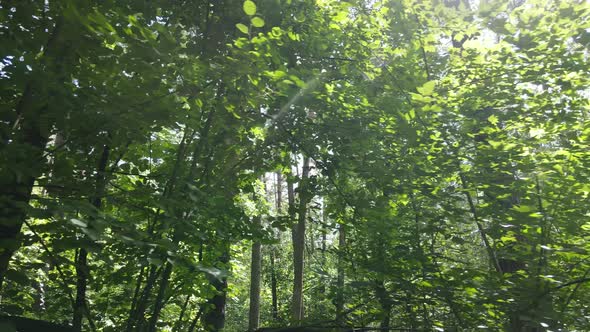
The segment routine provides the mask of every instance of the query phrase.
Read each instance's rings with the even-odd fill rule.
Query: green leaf
[[[530,127],[529,132],[530,137],[535,137],[539,138],[543,136],[544,136],[545,132],[546,131],[542,128],[531,128]]]
[[[467,287],[466,289],[465,287],[465,292],[470,296],[475,296],[478,292],[476,288],[471,287]]]
[[[498,120],[497,116],[493,115],[490,115],[487,120],[493,125],[496,126],[498,122]]]
[[[418,284],[425,287],[432,288],[433,286],[429,281],[423,280],[418,283]]]
[[[257,10],[256,4],[253,1],[247,0],[243,3],[243,9],[244,11],[247,15],[252,16],[256,14],[256,10]]]
[[[239,24],[236,24],[236,26],[242,33],[247,34],[249,33],[249,30],[247,26],[241,23],[237,23]]]
[[[263,19],[259,17],[253,17],[251,20],[252,25],[255,27],[261,28],[262,27],[266,24],[265,23]]]
[[[513,207],[513,211],[514,210],[518,212],[526,213],[531,212],[535,210],[533,207],[524,205],[520,205],[522,206],[517,206]]]
[[[504,243],[510,243],[517,242],[517,239],[513,236],[503,236],[499,239]]]
[[[424,96],[428,96],[433,94],[436,83],[437,82],[433,80],[427,82],[422,86],[421,87],[417,87],[417,91],[422,95]]]

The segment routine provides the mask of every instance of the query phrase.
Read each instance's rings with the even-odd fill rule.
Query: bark
[[[56,79],[49,82],[37,79],[28,82],[16,107],[17,118],[13,126],[14,132],[6,143],[1,145],[2,153],[13,153],[7,150],[18,149],[19,153],[13,155],[14,160],[12,165],[1,165],[0,170],[0,223],[0,290],[13,253],[19,248],[21,228],[27,215],[27,208],[34,182],[37,177],[42,174],[43,169],[47,162],[43,157],[43,153],[48,140],[53,121],[52,117],[48,114],[52,95],[58,95],[57,89],[62,86],[69,76],[63,67],[64,58],[70,52],[63,37],[64,19],[59,17],[45,47],[44,56],[39,66],[43,72],[55,74]]]
[[[208,300],[207,303],[212,309],[206,311],[202,317],[202,322],[206,331],[219,331],[224,327],[225,321],[225,311],[227,291],[227,278],[224,277],[220,279],[211,277],[211,283],[214,287],[217,293],[214,297]],[[228,264],[230,259],[229,244],[223,248],[223,251],[220,257],[219,261],[224,267]]]
[[[276,271],[275,267],[276,251],[276,247],[273,245],[271,248],[269,255],[270,261],[271,285],[271,294],[272,312],[272,316],[273,320],[278,321],[279,317],[278,292],[278,287]],[[282,175],[279,171],[276,174],[276,215],[279,216],[282,214]],[[281,233],[279,229],[277,237],[280,244]]]
[[[82,330],[82,319],[84,315],[89,309],[86,305],[86,291],[90,270],[87,262],[88,258],[88,252],[83,248],[79,248],[76,263],[76,298],[73,310],[73,326],[75,330],[80,331]],[[104,145],[98,164],[95,182],[95,192],[91,200],[91,204],[93,205],[97,212],[102,208],[102,198],[106,184],[106,175],[105,173],[110,154],[110,146]],[[88,227],[93,227],[90,223]]]
[[[156,327],[159,315],[164,305],[164,299],[167,288],[172,271],[173,266],[170,262],[166,262],[158,290],[158,292],[154,304],[154,308],[151,316],[149,321],[147,331],[152,332],[156,331]]]
[[[301,322],[304,316],[303,291],[305,234],[307,211],[307,204],[310,198],[308,184],[308,180],[310,164],[310,158],[306,157],[304,160],[302,174],[298,189],[299,195],[299,205],[297,209],[297,223],[292,230],[293,252],[294,275],[292,305],[292,313],[291,317],[293,322]],[[293,193],[291,193],[290,201],[293,200]]]
[[[148,331],[156,331],[156,327],[159,316],[165,304],[165,294],[170,281],[173,268],[172,263],[166,262],[165,268],[161,278],[151,317],[148,326]],[[188,173],[187,181],[192,181],[196,173],[197,160],[201,153],[213,120],[214,110],[211,110],[204,125],[201,129],[199,135],[199,141],[195,145],[192,155],[192,161]],[[187,136],[187,130],[184,135],[179,148],[175,164],[171,178],[171,185],[167,188],[169,189],[164,195],[170,198],[173,194],[176,181],[179,177],[180,165],[185,156],[186,148],[195,135],[196,131]],[[173,243],[176,243],[179,235],[178,229],[173,229]],[[176,213],[179,220],[188,214]],[[186,139],[188,136],[188,142]]]
[[[143,316],[146,308],[148,304],[149,297],[157,279],[162,270],[161,267],[159,270],[156,266],[152,266],[145,285],[136,307],[131,313],[127,325],[126,332],[131,332],[136,325],[141,326],[143,322]]]
[[[277,215],[281,215],[282,203],[282,176],[280,172],[276,172],[276,205]]]
[[[278,291],[276,274],[275,265],[275,250],[273,247],[270,253],[271,284],[271,292],[272,312],[272,316],[273,320],[277,321],[279,319],[278,315],[279,311],[278,302]]]
[[[262,260],[261,259],[261,242],[257,238],[252,245],[251,267],[250,290],[249,324],[249,331],[254,331],[259,328],[260,312],[260,301],[261,267]],[[261,225],[261,217],[254,217],[254,225],[255,229],[260,229]]]
[[[130,312],[129,315],[129,319],[127,320],[127,324],[126,331],[130,331],[132,327],[132,326],[128,325],[132,323],[131,317],[134,315],[138,302],[141,289],[141,285],[143,282],[144,275],[146,271],[146,267],[142,267],[137,280],[135,289],[131,304]]]
[[[87,258],[88,252],[84,249],[79,249],[77,254],[76,265],[76,297],[74,306],[73,311],[73,326],[74,330],[78,331],[82,331],[82,319],[84,315],[86,299],[87,280],[89,272],[87,262]]]
[[[178,148],[174,165],[170,177],[162,194],[162,199],[167,199],[171,197],[175,191],[178,178],[181,170],[182,162],[184,160],[186,149],[190,142],[194,137],[196,131],[186,128]],[[158,273],[162,272],[162,278],[160,281],[151,317],[146,328],[147,331],[153,331],[159,317],[159,314],[164,304],[164,297],[166,289],[168,285],[172,270],[172,266],[167,260],[164,266]],[[157,276],[151,273],[145,286],[143,291],[141,300],[135,311],[128,321],[127,331],[132,331],[135,324],[138,324],[138,330],[143,322],[141,320],[147,307],[147,301],[153,289],[156,284]],[[153,231],[156,235],[158,231],[158,214],[153,223]],[[176,238],[176,232],[173,237],[173,243]],[[153,275],[154,279],[150,279]]]

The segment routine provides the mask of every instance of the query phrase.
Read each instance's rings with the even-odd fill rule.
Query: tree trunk
[[[154,304],[154,308],[148,324],[147,331],[152,332],[156,331],[156,327],[159,315],[164,305],[164,298],[169,282],[173,267],[171,263],[166,262],[158,290],[158,292]]]
[[[38,79],[28,82],[16,107],[17,119],[13,125],[14,133],[1,145],[2,153],[10,153],[14,159],[12,165],[1,165],[0,170],[0,223],[0,290],[13,253],[20,247],[20,235],[22,226],[27,215],[28,204],[35,179],[42,174],[46,161],[42,156],[53,125],[52,118],[48,116],[50,100],[53,94],[60,95],[55,90],[62,86],[69,77],[63,67],[66,62],[63,58],[70,51],[65,45],[62,34],[64,21],[63,17],[57,17],[54,29],[45,46],[39,71],[55,74],[56,79],[49,82]],[[15,154],[16,149],[21,152]]]
[[[302,174],[298,189],[299,195],[299,205],[297,209],[297,223],[292,230],[293,252],[294,275],[292,305],[292,321],[296,323],[302,321],[304,316],[303,293],[304,252],[305,244],[305,232],[306,224],[307,204],[310,197],[308,185],[308,180],[310,164],[310,158],[305,156],[304,160]],[[294,200],[291,183],[290,203]]]
[[[177,150],[175,162],[169,179],[162,194],[162,198],[170,198],[173,194],[176,188],[176,184],[179,177],[187,146],[194,137],[196,131],[185,128],[182,138]],[[154,304],[154,308],[148,324],[146,328],[147,331],[153,331],[157,322],[161,310],[164,304],[164,297],[172,271],[172,264],[166,261],[162,271],[161,268],[162,276]],[[133,330],[134,325],[138,323],[138,331],[143,321],[141,321],[147,307],[147,301],[154,286],[156,284],[157,276],[150,273],[150,276],[143,291],[141,300],[132,317],[129,318],[128,327],[128,331]],[[158,215],[156,215],[153,224],[153,232],[157,233]],[[175,231],[173,237],[174,243],[177,235]],[[153,275],[154,279],[150,279]]]
[[[127,326],[125,330],[126,331],[130,331],[131,327],[128,325],[132,323],[131,318],[134,314],[136,308],[138,304],[139,297],[141,288],[141,284],[143,283],[143,278],[146,271],[146,267],[142,267],[137,280],[136,285],[131,303],[129,314],[129,317],[127,321]]]
[[[336,307],[336,320],[337,324],[344,324],[344,284],[345,280],[344,263],[344,252],[346,244],[346,236],[344,224],[340,224],[338,230],[339,241],[337,265],[337,280],[336,299],[335,303]]]
[[[88,280],[90,272],[87,262],[88,258],[88,252],[83,248],[79,248],[76,263],[76,272],[77,276],[76,289],[76,298],[73,310],[73,326],[75,330],[82,331],[82,320],[84,315],[88,309],[86,305],[86,293]],[[105,173],[110,155],[110,146],[104,145],[98,164],[95,182],[95,192],[91,200],[91,204],[93,205],[97,213],[102,207],[102,198],[106,184],[106,175]],[[88,227],[92,227],[91,223]]]
[[[162,269],[155,266],[152,266],[148,275],[146,282],[141,295],[134,310],[130,314],[127,325],[126,332],[130,332],[134,330],[134,326],[143,324],[143,316],[148,303],[149,298],[154,285]]]
[[[272,312],[272,316],[273,320],[278,321],[279,317],[278,292],[278,287],[276,271],[275,265],[276,255],[276,245],[272,245],[269,255],[270,262],[271,284],[271,294]],[[282,190],[282,175],[280,172],[276,172],[276,215],[281,217],[282,213],[282,199],[283,195]],[[280,245],[281,236],[281,232],[282,231],[278,230],[278,234],[276,235]]]
[[[203,312],[203,308],[201,305],[200,307],[195,315],[195,316],[191,322],[190,326],[189,327],[188,332],[192,332],[194,331],[199,320]]]
[[[276,213],[277,215],[281,215],[282,205],[282,175],[280,172],[276,172]]]
[[[75,266],[76,272],[76,297],[74,306],[73,311],[73,328],[77,331],[82,331],[82,319],[84,315],[86,299],[87,280],[89,271],[88,272],[87,257],[88,254],[86,250],[82,248],[78,250],[76,257],[76,262]]]
[[[182,325],[182,321],[186,312],[189,302],[191,296],[189,295],[187,295],[185,300],[181,308],[181,310],[178,318],[172,330],[175,331],[179,331]]]
[[[225,319],[225,311],[227,292],[227,278],[225,277],[220,279],[211,277],[211,283],[216,290],[217,294],[206,302],[213,308],[205,312],[202,318],[203,325],[206,331],[219,331],[224,327]],[[230,259],[229,245],[225,245],[219,261],[224,267],[229,263]]]
[[[249,331],[254,331],[259,328],[260,310],[260,304],[261,262],[262,264],[261,255],[261,240],[255,239],[252,245],[251,268],[250,300],[249,315]],[[254,228],[258,230],[261,226],[261,217],[254,217]]]
[[[273,247],[270,252],[271,286],[271,291],[272,313],[272,317],[274,321],[278,321],[279,317],[278,296],[278,291],[276,274],[275,265],[275,250]]]

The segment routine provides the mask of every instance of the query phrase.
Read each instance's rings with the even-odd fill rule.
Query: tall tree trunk
[[[270,252],[271,287],[272,317],[274,321],[278,321],[279,317],[278,294],[277,280],[275,266],[275,248],[272,248]]]
[[[337,324],[343,324],[345,319],[344,314],[344,284],[345,280],[344,263],[344,252],[346,244],[346,239],[345,226],[342,224],[340,224],[338,230],[338,235],[339,239],[338,246],[337,273],[336,302],[335,300],[336,310],[336,320]]]
[[[35,179],[41,174],[47,162],[42,156],[53,125],[52,117],[48,115],[51,101],[53,95],[63,95],[57,91],[53,91],[61,88],[69,77],[62,65],[67,62],[63,59],[69,52],[69,48],[64,46],[66,43],[62,32],[64,28],[64,17],[58,17],[54,28],[44,48],[43,57],[36,71],[54,74],[55,79],[48,82],[37,78],[28,82],[16,107],[17,118],[13,126],[14,133],[0,147],[2,153],[11,153],[14,160],[12,165],[0,165],[0,172],[0,231],[0,241],[2,245],[0,251],[0,290],[13,253],[20,247],[20,235],[22,226],[27,215],[27,208]],[[8,151],[17,149],[19,153]]]
[[[196,131],[185,128],[181,141],[178,148],[174,165],[170,177],[162,194],[162,198],[169,198],[173,195],[179,177],[187,146],[194,137]],[[168,285],[172,270],[172,265],[167,260],[162,270],[162,278],[160,281],[151,317],[146,328],[147,332],[154,330],[161,310],[164,304],[164,297],[166,289]],[[149,279],[144,289],[140,303],[137,307],[133,317],[130,317],[128,329],[133,330],[134,324],[138,324],[138,331],[143,322],[142,318],[147,307],[147,301],[152,290],[156,283],[157,275],[153,280]],[[158,222],[158,215],[156,215],[153,224],[153,232],[157,234]],[[173,237],[174,243],[177,235],[175,231]]]
[[[72,320],[73,328],[77,331],[82,331],[82,319],[84,315],[86,299],[87,280],[89,272],[87,262],[87,256],[88,254],[86,250],[81,248],[77,251],[75,267],[76,271],[76,297],[73,310],[73,322]]]
[[[157,268],[156,266],[152,266],[149,273],[144,287],[140,297],[134,310],[131,311],[127,324],[126,332],[132,332],[136,326],[140,327],[143,323],[143,316],[147,307],[149,298],[152,290],[155,284],[158,277],[162,270],[162,268]]]
[[[260,303],[261,265],[262,261],[261,256],[261,243],[259,239],[255,239],[252,245],[250,291],[249,323],[249,331],[254,331],[258,329],[260,317]],[[253,219],[255,231],[261,229],[261,218],[257,216]]]
[[[152,332],[156,331],[156,327],[159,315],[164,305],[165,292],[166,292],[169,282],[173,267],[173,266],[170,262],[166,262],[156,297],[154,304],[154,308],[148,324],[147,331]]]
[[[90,272],[89,267],[87,262],[88,258],[88,252],[83,248],[79,248],[76,263],[76,297],[73,312],[73,328],[78,331],[82,331],[82,319],[85,313],[89,309],[86,305],[86,293],[88,280]],[[110,148],[108,145],[104,145],[98,164],[95,182],[95,192],[91,200],[91,203],[98,213],[102,207],[102,196],[104,195],[106,176],[105,172],[110,155]],[[88,227],[93,227],[90,223]]]
[[[227,292],[227,278],[225,277],[220,279],[211,277],[211,283],[214,287],[217,294],[206,302],[213,308],[210,310],[206,311],[202,317],[202,322],[206,331],[219,331],[224,327],[225,321],[225,312]],[[229,245],[224,245],[223,251],[220,257],[219,261],[225,268],[230,260],[230,249]]]
[[[305,241],[305,234],[307,211],[307,204],[310,198],[308,184],[308,180],[310,164],[310,158],[305,156],[303,165],[302,174],[298,188],[299,196],[299,205],[297,209],[297,224],[293,226],[292,232],[293,250],[294,277],[292,303],[292,313],[291,318],[294,323],[300,323],[303,319],[304,315],[303,292],[304,255]]]
[[[159,284],[158,293],[154,302],[154,306],[147,330],[151,332],[156,330],[156,327],[159,316],[165,304],[165,294],[169,283],[173,268],[171,263],[167,262]],[[200,155],[209,132],[213,119],[214,109],[208,113],[207,119],[200,131],[199,135],[199,139],[196,143],[192,155],[192,161],[189,169],[187,178],[189,181],[194,178],[196,170],[197,160]],[[171,179],[172,183],[167,194],[168,197],[172,196],[174,189],[174,184],[179,177],[180,165],[184,157],[186,149],[191,140],[194,138],[196,131],[187,136],[188,129],[186,129],[178,151],[176,162]],[[173,243],[176,243],[179,233],[179,229],[173,229]],[[177,218],[182,219],[186,214],[177,212]]]
[[[273,245],[269,253],[271,280],[271,297],[272,313],[272,317],[274,321],[278,321],[279,317],[278,292],[278,287],[275,264],[276,254],[276,247],[277,246]],[[276,213],[279,217],[282,213],[282,175],[279,171],[276,174]],[[278,230],[277,238],[280,244],[281,235],[281,231]]]
[[[133,317],[136,308],[138,304],[139,297],[141,289],[141,286],[143,282],[144,275],[146,271],[146,267],[142,267],[136,282],[136,285],[131,303],[128,320],[127,321],[127,326],[125,330],[125,331],[129,331],[131,327],[128,325],[132,323],[131,317]]]
[[[280,172],[276,172],[276,207],[277,215],[280,215],[282,211],[282,184],[282,175]]]

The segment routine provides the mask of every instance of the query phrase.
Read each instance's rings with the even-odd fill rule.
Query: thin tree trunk
[[[272,313],[272,317],[274,321],[278,321],[279,317],[278,296],[278,291],[276,274],[275,267],[275,250],[273,247],[270,252],[271,286],[271,291]]]
[[[271,286],[272,317],[274,321],[278,321],[279,317],[278,292],[278,288],[276,272],[275,264],[276,254],[276,247],[274,244],[269,252],[270,260]],[[280,217],[282,210],[282,175],[280,172],[276,172],[276,215]],[[279,229],[277,236],[279,243],[281,238],[281,233]]]
[[[199,309],[195,315],[194,319],[192,320],[188,330],[188,332],[193,332],[198,322],[202,315],[203,311],[203,306],[200,306]]]
[[[88,252],[82,248],[78,250],[75,269],[76,269],[76,297],[74,306],[73,311],[73,328],[77,331],[82,331],[82,320],[84,312],[86,297],[87,280],[89,271],[88,272],[87,258]]]
[[[137,324],[139,327],[143,322],[143,316],[148,303],[149,298],[154,285],[162,269],[155,266],[152,266],[145,285],[140,298],[134,312],[131,313],[128,322],[126,332],[131,332]]]
[[[463,189],[465,190],[465,195],[467,199],[472,215],[484,244],[486,249],[488,253],[489,258],[497,273],[501,273],[503,272],[498,260],[497,256],[492,246],[488,239],[487,235],[483,226],[479,220],[479,216],[472,198],[468,190],[469,189],[464,175],[460,173],[460,177]]]
[[[169,282],[170,277],[172,273],[173,267],[171,263],[167,262],[159,285],[158,293],[155,300],[154,307],[148,326],[148,331],[155,331],[159,316],[165,304],[164,298]],[[192,180],[196,171],[197,159],[201,153],[205,140],[207,137],[213,119],[214,109],[208,113],[207,119],[199,134],[199,140],[195,145],[192,156],[192,161],[188,173],[188,181]],[[171,180],[174,181],[179,177],[180,163],[184,158],[186,147],[190,144],[185,141],[186,136],[186,132],[181,142]],[[176,242],[178,235],[178,231],[176,228],[173,232],[173,242]],[[169,198],[172,194],[174,189],[174,185],[171,185],[167,194]],[[189,142],[194,136],[196,131],[193,131],[191,135],[189,135]]]
[[[219,331],[224,327],[225,321],[225,311],[227,291],[227,278],[223,277],[221,280],[217,278],[212,278],[211,283],[216,290],[217,294],[206,302],[214,308],[206,312],[205,312],[202,318],[203,325],[206,331]],[[230,258],[229,245],[226,245],[223,249],[223,251],[220,257],[219,262],[226,266],[229,262]]]
[[[87,262],[88,260],[88,253],[84,248],[80,248],[78,252],[76,263],[76,272],[77,276],[76,289],[76,298],[73,310],[73,328],[78,331],[82,331],[82,321],[85,311],[89,311],[89,309],[86,305],[86,294],[87,286],[90,270]],[[91,200],[91,204],[93,205],[97,213],[102,207],[102,198],[106,184],[106,175],[105,173],[110,155],[110,148],[108,145],[104,145],[98,164],[95,182],[95,192]],[[91,223],[88,227],[92,227]]]
[[[255,239],[252,245],[251,267],[250,292],[249,322],[249,331],[254,331],[258,329],[260,317],[260,304],[261,262],[262,264],[261,255],[261,243],[259,239]],[[254,217],[254,228],[258,231],[261,227],[261,217]]]
[[[185,128],[176,156],[175,163],[169,180],[162,195],[165,198],[169,198],[173,195],[184,158],[187,146],[188,146],[196,133],[193,129],[189,135],[189,129]],[[154,304],[154,308],[146,329],[148,331],[154,331],[161,310],[164,304],[164,297],[166,289],[168,285],[172,270],[172,264],[166,261],[162,271],[162,278],[159,284],[158,291]],[[142,305],[138,306],[136,313],[135,322],[143,315],[147,306],[147,300],[156,282],[155,278],[152,282],[147,283],[144,292],[145,297],[143,297]],[[154,220],[154,231],[157,227],[157,220]],[[174,243],[177,235],[174,231],[173,241]]]
[[[305,241],[305,234],[307,211],[307,204],[310,198],[309,189],[307,184],[308,180],[310,164],[310,158],[305,156],[304,160],[302,174],[298,189],[299,195],[299,205],[297,209],[297,223],[292,230],[293,252],[294,275],[292,305],[292,321],[299,324],[303,319],[304,315],[303,292],[304,255]]]
[[[154,304],[154,308],[148,324],[147,331],[151,332],[156,331],[156,327],[160,312],[164,305],[164,298],[172,271],[173,266],[170,262],[166,262],[158,290],[158,292]]]
[[[280,172],[276,172],[276,205],[277,215],[280,215],[282,211],[281,212],[282,206],[282,175]]]
[[[136,307],[138,303],[141,287],[142,282],[143,284],[143,279],[146,269],[145,267],[142,267],[137,280],[135,289],[131,304],[129,316],[127,323],[126,331],[130,331],[132,327],[128,325],[132,323],[132,322],[131,318],[134,314]]]
[[[344,264],[344,252],[346,244],[346,237],[345,226],[342,224],[340,224],[338,230],[339,241],[337,265],[337,276],[336,303],[336,321],[339,325],[344,323],[344,283],[345,279]]]
[[[191,296],[189,295],[187,295],[185,300],[181,308],[181,313],[180,311],[179,317],[176,322],[172,330],[175,331],[179,331],[180,328],[182,324],[182,321],[183,319],[188,306],[189,301]]]

